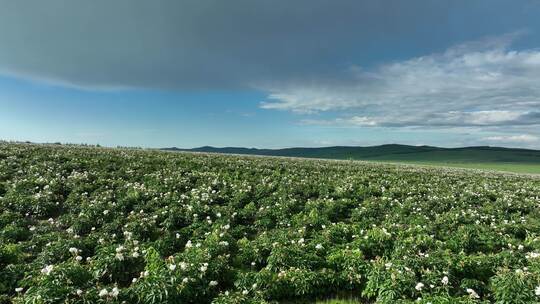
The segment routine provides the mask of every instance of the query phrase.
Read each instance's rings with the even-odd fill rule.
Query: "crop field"
[[[540,303],[540,178],[536,176],[446,168],[406,166],[358,162],[233,156],[87,147],[0,143],[0,303],[402,303]]]

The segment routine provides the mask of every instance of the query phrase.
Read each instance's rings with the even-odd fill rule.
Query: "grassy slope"
[[[472,147],[468,148],[436,150],[424,152],[412,153],[405,153],[389,155],[382,155],[370,159],[375,160],[392,162],[440,166],[494,170],[521,173],[527,173],[540,174],[540,152],[532,150],[477,147]]]
[[[390,160],[388,161],[381,161],[388,163],[396,163],[418,165],[423,165],[430,166],[463,168],[472,169],[491,170],[509,172],[517,173],[536,174],[540,174],[540,164],[528,163],[506,163],[484,162],[440,162],[418,161],[394,161]]]
[[[490,147],[442,148],[426,146],[386,145],[371,147],[341,147],[303,148],[275,149],[220,148],[208,147],[197,148],[187,151],[259,155],[282,156],[315,158],[338,159],[349,159],[373,161],[392,162],[468,168],[485,169],[523,173],[533,173],[540,174],[540,150],[517,149]]]

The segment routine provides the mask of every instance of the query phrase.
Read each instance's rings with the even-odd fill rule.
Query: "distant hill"
[[[457,148],[444,148],[428,146],[414,146],[394,144],[364,147],[338,146],[314,148],[257,149],[253,148],[229,147],[219,148],[208,146],[190,149],[170,148],[162,149],[169,151],[182,151],[216,153],[256,155],[335,159],[346,159],[361,160],[407,162],[438,163],[505,163],[528,164],[540,164],[540,150],[508,148],[484,146],[480,146]]]

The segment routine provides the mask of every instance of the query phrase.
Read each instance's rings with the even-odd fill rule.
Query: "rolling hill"
[[[540,173],[540,150],[480,146],[453,148],[444,148],[429,146],[415,146],[392,144],[375,146],[363,147],[341,146],[310,148],[260,149],[253,148],[227,147],[222,148],[207,146],[192,149],[170,148],[162,149],[169,151],[180,151],[214,153],[272,156],[332,159],[345,159],[390,162],[397,162],[464,167],[531,173]]]

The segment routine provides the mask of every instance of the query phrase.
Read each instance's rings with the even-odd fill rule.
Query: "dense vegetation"
[[[184,149],[170,148],[165,150],[221,153],[255,155],[279,156],[313,158],[332,159],[347,159],[421,164],[497,170],[515,172],[540,174],[540,151],[536,150],[480,146],[476,147],[452,148],[444,148],[428,146],[414,146],[391,144],[367,147],[347,147],[343,146],[312,148],[261,149],[236,148],[232,147],[225,148],[205,147],[190,149]]]
[[[536,177],[466,170],[371,164],[359,162],[225,156],[137,150],[0,143],[0,303],[287,303],[345,296],[367,303],[532,303],[540,301],[540,180]]]

